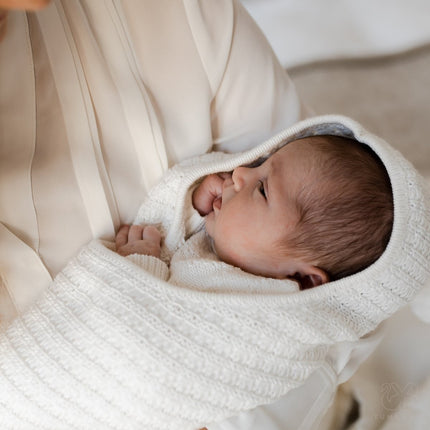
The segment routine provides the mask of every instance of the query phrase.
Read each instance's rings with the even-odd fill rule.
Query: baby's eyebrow
[[[282,169],[282,166],[279,160],[275,158],[271,161],[270,165],[270,169],[269,173],[272,175],[276,175],[280,168]]]
[[[270,193],[269,180],[269,176],[266,176],[268,177],[264,180],[265,184],[265,192],[267,201],[269,201],[270,197]]]
[[[267,200],[270,200],[272,180],[273,174],[274,176],[279,169],[279,163],[280,162],[275,159],[270,163],[269,170],[266,177],[264,181],[266,185],[266,194]]]

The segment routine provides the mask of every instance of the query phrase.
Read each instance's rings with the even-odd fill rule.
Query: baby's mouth
[[[217,197],[213,202],[213,209],[216,210],[214,209],[220,210],[222,205],[222,197],[221,195]]]

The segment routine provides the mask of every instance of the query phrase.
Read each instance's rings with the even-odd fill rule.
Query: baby
[[[87,429],[92,422],[101,427],[152,429],[158,428],[194,430],[270,403],[303,384],[316,370],[321,368],[334,384],[338,381],[337,358],[331,352],[337,345],[354,344],[415,297],[430,276],[430,195],[418,173],[397,151],[350,119],[336,115],[306,119],[252,149],[237,154],[211,153],[186,160],[169,170],[146,196],[135,218],[136,226],[122,227],[116,237],[116,246],[104,240],[92,240],[55,279],[35,307],[11,323],[0,338],[0,392],[0,417],[14,429],[22,422],[56,429],[64,423]],[[330,135],[355,136],[362,143]],[[298,283],[304,289],[325,284],[309,291],[300,291]]]
[[[224,172],[207,176],[194,191],[192,197],[193,206],[205,219],[206,232],[212,239],[215,252],[221,260],[256,275],[280,279],[287,278],[296,280],[302,289],[314,287],[352,274],[362,270],[377,260],[387,245],[391,232],[393,220],[393,202],[390,182],[384,166],[374,153],[364,145],[348,138],[327,135],[304,138],[288,143],[259,165],[234,169],[230,174]],[[122,226],[116,237],[117,252],[124,256],[136,253],[160,257],[161,235],[154,226]]]

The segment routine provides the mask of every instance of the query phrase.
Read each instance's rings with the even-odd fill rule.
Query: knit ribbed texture
[[[14,322],[0,340],[0,429],[195,429],[278,398],[304,381],[314,369],[326,365],[328,346],[341,341],[354,341],[371,331],[413,297],[430,275],[430,198],[415,170],[401,155],[347,117],[329,116],[304,121],[250,151],[236,155],[211,154],[188,161],[172,169],[148,197],[138,214],[137,222],[160,224],[165,235],[162,259],[171,261],[171,279],[166,283],[167,269],[165,263],[150,257],[122,258],[100,242],[91,242],[58,276],[46,294],[30,312]],[[190,186],[203,175],[219,171],[225,171],[268,155],[286,142],[301,136],[315,133],[352,135],[372,147],[385,164],[392,183],[395,208],[393,233],[388,247],[379,260],[363,272],[301,293],[292,282],[259,278],[217,261],[202,230],[184,242],[202,220],[190,211]]]

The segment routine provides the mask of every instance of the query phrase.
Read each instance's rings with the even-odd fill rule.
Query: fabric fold
[[[106,190],[108,183],[100,149],[99,138],[91,99],[78,53],[61,2],[57,1],[50,7],[40,12],[38,16],[48,55],[55,83],[57,87],[60,103],[64,113],[66,130],[70,144],[70,150],[77,180],[86,209],[89,223],[94,237],[112,237],[114,230],[111,213],[107,199]]]

